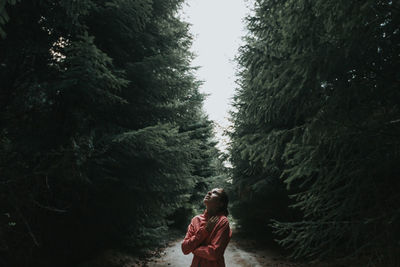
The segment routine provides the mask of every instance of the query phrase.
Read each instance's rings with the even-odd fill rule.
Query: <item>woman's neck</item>
[[[217,214],[217,211],[214,209],[212,209],[206,208],[207,213],[209,216],[213,216]]]

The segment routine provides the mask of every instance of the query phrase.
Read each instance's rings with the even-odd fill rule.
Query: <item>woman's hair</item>
[[[228,209],[229,199],[227,193],[223,190],[225,189],[219,188],[222,190],[219,193],[219,199],[223,204],[223,205],[220,211],[226,216],[228,216],[229,212]]]

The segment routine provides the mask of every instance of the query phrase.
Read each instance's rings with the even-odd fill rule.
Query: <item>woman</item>
[[[228,197],[225,191],[220,188],[215,188],[207,193],[203,201],[206,207],[206,209],[204,213],[193,218],[190,224],[186,235],[182,243],[182,250],[185,255],[192,252],[194,255],[191,267],[220,267],[225,266],[224,258],[223,256],[225,249],[229,242],[232,234],[227,217],[228,213],[227,207],[228,205]]]

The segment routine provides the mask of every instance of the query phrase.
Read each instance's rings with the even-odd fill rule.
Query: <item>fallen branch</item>
[[[68,210],[59,209],[54,207],[46,206],[41,204],[35,200],[33,200],[34,203],[41,208],[55,212],[62,213],[68,212],[66,211]]]
[[[28,222],[25,218],[20,210],[17,205],[15,207],[18,214],[21,218],[25,225],[28,231],[28,232],[32,239],[34,243],[38,248],[40,245],[35,236]]]

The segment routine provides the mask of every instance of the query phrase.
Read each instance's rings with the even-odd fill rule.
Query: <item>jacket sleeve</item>
[[[188,254],[198,247],[208,236],[209,234],[205,228],[205,224],[201,225],[200,225],[199,229],[195,230],[194,224],[195,218],[193,218],[189,226],[188,225],[188,230],[186,235],[181,245],[182,251],[185,255]]]
[[[225,219],[221,221],[220,225],[218,225],[217,232],[215,236],[211,241],[210,245],[202,246],[196,248],[193,252],[194,255],[213,261],[218,260],[223,254],[226,247],[229,242],[231,234],[228,221],[225,217]]]

